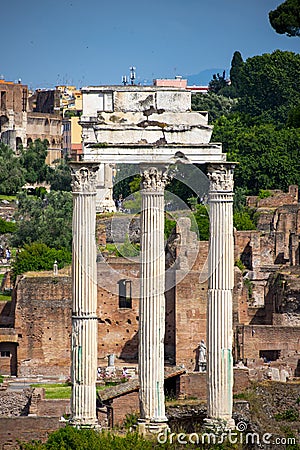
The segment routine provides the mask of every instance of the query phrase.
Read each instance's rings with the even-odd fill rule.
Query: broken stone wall
[[[24,276],[19,279],[16,291],[15,330],[18,336],[18,376],[39,375],[50,375],[66,377],[70,377],[70,356],[71,320],[71,282],[70,277],[62,276],[55,277],[49,273],[47,277],[44,273]]]

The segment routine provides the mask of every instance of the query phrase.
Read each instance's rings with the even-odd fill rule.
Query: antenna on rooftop
[[[135,84],[134,83],[135,77],[136,79],[136,75],[135,71],[137,69],[133,66],[131,66],[130,69],[130,75],[131,85]]]

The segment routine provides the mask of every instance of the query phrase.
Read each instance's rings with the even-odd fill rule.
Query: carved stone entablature
[[[142,168],[141,176],[142,174],[141,186],[143,190],[152,191],[163,191],[166,185],[170,180],[167,171],[166,167],[162,168],[152,167]]]
[[[228,164],[217,164],[209,165],[208,170],[208,176],[210,183],[210,192],[219,191],[228,191],[232,192],[234,184],[233,177],[235,164],[226,163]]]
[[[72,163],[70,164],[72,180],[71,185],[73,192],[84,193],[96,193],[96,182],[97,172],[99,168],[99,164],[95,163],[89,163],[83,162],[81,163]]]

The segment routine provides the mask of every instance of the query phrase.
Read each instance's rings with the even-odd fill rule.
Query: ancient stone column
[[[230,427],[234,425],[232,418],[233,361],[232,356],[232,294],[234,283],[234,259],[233,236],[233,173],[234,165],[230,163],[221,163],[208,166],[208,175],[210,182],[209,200],[210,214],[210,237],[208,303],[207,312],[207,395],[208,419],[221,419]]]
[[[166,168],[161,166],[142,168],[141,191],[142,204],[141,209],[141,262],[140,271],[141,285],[140,289],[139,348],[140,408],[140,419],[139,424],[142,431],[144,426],[148,431],[157,430],[166,427],[167,419],[165,413],[164,384],[164,346],[165,324],[165,299],[164,295],[165,285],[164,221],[164,190],[167,180]]]
[[[93,426],[97,425],[96,406],[97,349],[97,317],[96,313],[97,303],[96,243],[95,238],[95,224],[96,212],[95,208],[96,190],[95,186],[98,163],[79,162],[70,164],[72,177],[73,205],[73,224],[72,285],[72,340],[71,344],[72,360],[71,374],[72,384],[71,411],[71,424],[75,426]]]

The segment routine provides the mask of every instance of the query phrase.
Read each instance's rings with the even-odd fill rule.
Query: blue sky
[[[233,53],[237,50],[241,52],[243,59],[278,49],[300,53],[300,38],[290,38],[276,33],[271,27],[268,20],[268,12],[276,8],[283,0],[149,0],[126,0],[10,0],[1,2],[0,9],[2,43],[1,50],[0,74],[8,81],[14,81],[21,78],[23,83],[34,89],[39,88],[52,88],[58,84],[73,84],[77,86],[108,84],[120,84],[122,75],[129,75],[129,66],[134,65],[136,69],[137,81],[141,83],[151,83],[153,78],[168,77],[196,74],[207,69],[218,68],[229,69]]]

